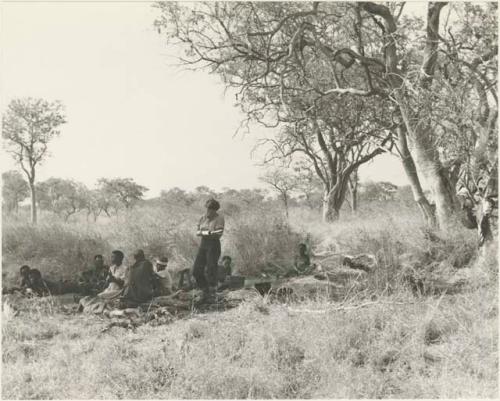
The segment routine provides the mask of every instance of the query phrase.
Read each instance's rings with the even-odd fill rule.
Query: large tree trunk
[[[430,204],[424,193],[413,158],[409,150],[404,124],[397,127],[397,139],[399,151],[404,170],[408,178],[413,195],[415,201],[419,207],[424,219],[428,225],[432,226],[436,225],[436,221],[433,209]]]
[[[323,200],[323,221],[328,222],[332,222],[338,220],[340,216],[340,210],[342,206],[345,199],[345,195],[347,190],[347,186],[348,177],[338,177],[338,181],[336,185],[330,190],[325,190]]]
[[[426,180],[431,190],[435,204],[437,223],[440,228],[446,230],[450,224],[453,211],[455,204],[455,195],[452,191],[451,185],[447,181],[443,166],[440,161],[438,152],[431,133],[428,124],[422,124],[415,126],[411,123],[406,102],[401,96],[397,96],[400,110],[405,125],[406,131],[412,143],[415,156],[416,165]]]
[[[410,96],[404,89],[404,82],[401,78],[402,71],[398,67],[399,60],[396,41],[397,23],[388,6],[379,3],[361,2],[360,5],[368,12],[382,17],[385,25],[387,42],[384,48],[386,65],[390,83],[404,122],[408,136],[412,142],[415,158],[415,163],[419,171],[423,174],[431,189],[435,202],[438,225],[444,229],[448,228],[454,205],[451,187],[446,181],[446,176],[434,142],[430,124],[428,120],[430,114],[421,109],[418,116],[411,115],[409,104]],[[439,33],[439,20],[441,9],[447,4],[440,2],[429,2],[427,15],[426,42],[422,64],[422,76],[419,89],[424,91],[429,90],[433,79],[438,55]],[[426,106],[432,108],[432,103]]]
[[[323,200],[323,221],[328,222],[332,222],[338,220],[340,216],[340,208],[336,203],[334,197],[327,194],[325,194],[325,196]]]

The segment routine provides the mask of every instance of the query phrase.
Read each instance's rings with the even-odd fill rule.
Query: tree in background
[[[296,186],[296,191],[298,195],[298,199],[305,203],[307,207],[313,210],[320,210],[322,205],[322,182],[309,164],[304,162],[298,162],[293,168],[294,173],[297,185]]]
[[[149,189],[138,184],[131,178],[120,178],[110,179],[102,178],[98,180],[98,187],[104,197],[117,202],[123,206],[127,210],[131,209],[137,202],[143,199],[144,193]]]
[[[327,104],[341,104],[354,98],[376,103],[387,102],[389,106],[379,108],[389,112],[393,121],[390,127],[417,202],[428,224],[436,222],[443,229],[448,228],[451,215],[456,209],[456,190],[453,186],[453,171],[443,158],[438,145],[442,137],[438,129],[434,111],[442,107],[443,102],[455,102],[440,93],[440,69],[447,58],[454,57],[454,63],[469,64],[467,79],[476,75],[492,98],[496,99],[496,85],[488,85],[488,74],[495,75],[490,66],[496,65],[497,48],[496,43],[497,5],[449,5],[443,2],[428,2],[426,19],[412,18],[404,15],[405,2],[380,3],[370,2],[306,2],[284,3],[275,2],[199,3],[185,7],[176,2],[158,4],[162,14],[156,23],[160,30],[165,29],[170,42],[184,44],[186,49],[184,62],[191,67],[203,67],[220,75],[227,86],[238,90],[237,100],[252,122],[257,121],[268,127],[276,127],[280,124],[308,123],[304,133],[321,134],[326,141],[318,139],[322,160],[316,159],[316,163],[330,164],[328,153],[320,142],[329,145],[329,134]],[[334,183],[326,184],[327,217],[336,217],[335,205],[343,200],[346,179],[332,175]],[[421,187],[419,175],[425,176],[435,202],[436,216]],[[449,26],[449,17],[440,18],[444,7],[462,22]],[[494,119],[489,117],[483,126],[495,126]],[[465,11],[462,18],[456,10]],[[474,101],[469,98],[468,103],[473,107]]]
[[[14,170],[7,171],[2,174],[2,193],[4,206],[7,211],[18,211],[18,207],[20,202],[24,201],[29,195],[29,187],[27,183],[19,172]]]
[[[167,30],[167,36],[172,42],[185,44],[186,56],[185,63],[190,66],[206,67],[220,75],[227,86],[238,89],[237,101],[247,117],[243,124],[258,123],[266,127],[279,128],[277,135],[262,142],[272,148],[265,161],[270,163],[274,160],[296,159],[297,155],[307,158],[311,167],[323,184],[323,216],[326,221],[337,220],[347,190],[349,175],[361,165],[388,149],[392,142],[391,122],[389,118],[389,103],[381,99],[374,100],[356,95],[365,95],[365,91],[354,91],[353,95],[341,87],[349,77],[361,85],[366,81],[362,72],[369,67],[383,70],[383,64],[364,57],[355,58],[349,51],[336,52],[331,48],[332,34],[347,47],[351,45],[346,38],[351,36],[352,21],[343,21],[344,16],[352,7],[325,3],[295,3],[199,3],[194,7],[185,7],[177,3],[159,3],[162,14],[156,25]],[[337,35],[331,27],[344,31]]]
[[[270,186],[278,193],[279,197],[283,204],[286,218],[289,219],[289,205],[293,191],[297,189],[297,181],[295,177],[290,173],[282,168],[275,168],[271,169],[268,169],[259,179]]]
[[[162,190],[160,196],[161,200],[167,203],[177,205],[189,207],[196,201],[196,197],[192,194],[184,190],[177,187],[175,187],[168,190]]]
[[[358,207],[358,193],[359,181],[358,170],[357,170],[355,171],[354,171],[349,179],[348,186],[349,186],[350,200],[349,205],[350,203],[351,210],[354,215],[357,211]]]
[[[57,178],[51,178],[36,185],[39,195],[39,204],[42,209],[51,211],[62,218],[66,221],[73,215],[80,211],[85,210],[88,202],[88,189],[82,184],[72,180]]]
[[[66,122],[63,105],[59,101],[51,102],[41,99],[26,98],[12,100],[8,105],[2,120],[2,135],[6,149],[13,157],[27,177],[30,190],[31,202],[31,222],[36,225],[37,215],[36,188],[35,184],[36,176],[36,168],[43,162],[47,155],[48,145],[60,132],[59,127]]]
[[[361,184],[361,191],[363,200],[368,201],[383,201],[392,200],[396,197],[398,190],[397,186],[389,182],[378,182],[368,181]]]

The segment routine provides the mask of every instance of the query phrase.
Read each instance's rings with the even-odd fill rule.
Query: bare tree
[[[266,171],[259,179],[270,186],[278,193],[279,197],[283,204],[284,210],[287,221],[289,217],[289,204],[291,196],[293,192],[297,186],[297,182],[294,176],[283,168],[275,167]]]
[[[31,203],[31,222],[35,225],[37,221],[36,196],[36,188],[35,184],[36,174],[36,168],[43,162],[47,155],[48,145],[53,138],[59,135],[59,127],[66,122],[62,104],[56,101],[51,103],[42,99],[25,98],[12,100],[8,105],[3,117],[2,135],[7,150],[13,157],[27,177],[30,189]]]

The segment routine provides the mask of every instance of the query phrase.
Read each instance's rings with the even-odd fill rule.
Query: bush
[[[108,242],[96,232],[65,224],[44,224],[36,226],[24,223],[8,223],[3,225],[3,233],[2,250],[4,259],[10,262],[4,267],[8,271],[16,270],[20,265],[27,264],[42,271],[42,273],[48,273],[66,278],[73,276],[91,263],[95,254],[104,254],[109,253],[111,249]]]
[[[230,226],[227,231],[226,239],[227,243],[225,247],[230,254],[234,256],[239,272],[245,275],[255,275],[259,273],[272,262],[284,266],[290,265],[293,261],[293,257],[300,239],[299,235],[291,231],[283,218],[278,215],[271,213],[263,213],[249,213],[243,214],[231,221]]]

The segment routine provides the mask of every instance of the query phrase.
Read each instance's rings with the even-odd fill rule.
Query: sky
[[[55,177],[74,179],[92,187],[99,177],[130,177],[150,189],[146,197],[157,196],[162,189],[178,187],[190,190],[202,185],[218,190],[227,187],[239,189],[266,186],[257,180],[262,171],[258,152],[252,159],[251,154],[258,132],[234,136],[243,115],[234,105],[234,98],[224,94],[224,87],[219,78],[204,71],[187,71],[176,66],[175,49],[167,48],[165,41],[152,26],[158,11],[145,2],[16,2],[3,2],[0,21],[1,77],[1,112],[12,98],[29,96],[61,101],[66,107],[67,124],[62,127],[61,134],[50,146],[50,156],[40,167],[37,174],[39,180]],[[383,155],[360,169],[361,180],[390,181],[398,185],[408,184],[400,162],[395,156]],[[10,157],[1,149],[1,171],[16,168]]]

